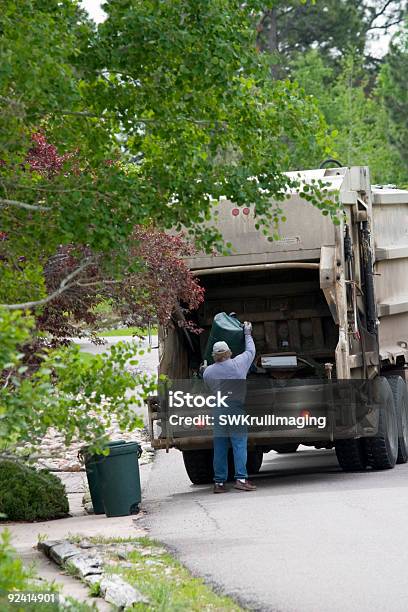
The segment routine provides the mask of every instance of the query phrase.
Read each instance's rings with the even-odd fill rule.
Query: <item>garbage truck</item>
[[[408,340],[408,191],[388,186],[372,186],[368,167],[358,166],[318,169],[288,174],[300,182],[302,188],[291,190],[285,202],[279,204],[286,219],[280,226],[279,238],[270,242],[257,228],[254,207],[249,203],[244,208],[224,199],[217,204],[217,224],[225,241],[233,244],[233,250],[227,255],[199,253],[186,261],[205,289],[205,300],[193,315],[194,323],[203,330],[200,334],[191,334],[183,323],[181,308],[166,327],[159,328],[159,374],[164,374],[170,379],[187,380],[199,376],[214,317],[219,313],[233,313],[239,321],[252,321],[256,353],[253,371],[248,373],[248,381],[277,380],[282,377],[306,380],[324,377],[333,381],[369,381],[380,407],[370,420],[369,407],[360,427],[339,428],[334,414],[335,428],[313,433],[276,427],[271,430],[248,433],[248,472],[259,472],[264,452],[295,452],[300,444],[321,448],[334,448],[341,468],[346,471],[393,468],[396,463],[406,463],[408,455],[408,405],[407,382]],[[149,425],[152,444],[156,449],[177,448],[182,452],[187,473],[193,483],[206,483],[212,480],[212,435],[189,436],[181,435],[165,426],[159,397],[151,397],[148,403]],[[315,206],[301,197],[305,185],[321,180],[331,197],[336,198],[342,210],[338,226]],[[279,404],[280,410],[286,410],[284,395]],[[281,364],[290,363],[286,370]]]

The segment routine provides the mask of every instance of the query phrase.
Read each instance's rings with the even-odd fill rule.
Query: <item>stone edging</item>
[[[67,540],[49,541],[39,542],[37,546],[39,550],[61,567],[69,567],[74,569],[80,579],[90,587],[98,583],[100,596],[120,609],[139,603],[149,604],[148,599],[135,588],[122,579],[119,575],[110,573],[106,568],[108,556],[113,554],[119,558],[126,560],[128,551],[137,550],[138,546],[131,543],[94,545],[84,539],[80,544],[76,545]]]

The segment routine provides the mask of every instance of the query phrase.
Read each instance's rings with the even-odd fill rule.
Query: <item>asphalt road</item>
[[[143,504],[148,513],[144,521],[152,536],[166,543],[192,571],[254,610],[288,612],[401,612],[408,611],[408,463],[389,471],[346,474],[340,471],[333,451],[318,451],[303,448],[293,455],[278,455],[272,452],[265,456],[261,472],[254,480],[259,488],[253,493],[232,490],[224,495],[213,495],[210,486],[193,486],[186,476],[180,451],[158,452],[152,469]]]

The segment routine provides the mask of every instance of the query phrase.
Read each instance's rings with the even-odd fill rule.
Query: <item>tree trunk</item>
[[[278,46],[277,17],[277,12],[275,7],[266,11],[265,12],[258,27],[259,34],[258,37],[258,47],[262,52],[266,52],[276,57],[279,51]],[[271,65],[271,74],[274,79],[279,78],[279,68],[277,60],[275,58]]]

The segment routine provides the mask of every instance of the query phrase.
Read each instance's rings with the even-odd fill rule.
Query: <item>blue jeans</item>
[[[217,415],[213,415],[215,419],[213,444],[214,454],[213,464],[214,472],[214,481],[217,483],[228,481],[228,458],[229,442],[231,442],[233,453],[235,472],[234,479],[247,479],[247,441],[248,435],[245,427],[241,427],[225,425],[220,424],[217,419]],[[243,407],[241,402],[231,402],[229,408],[223,411],[223,414],[244,414]]]

